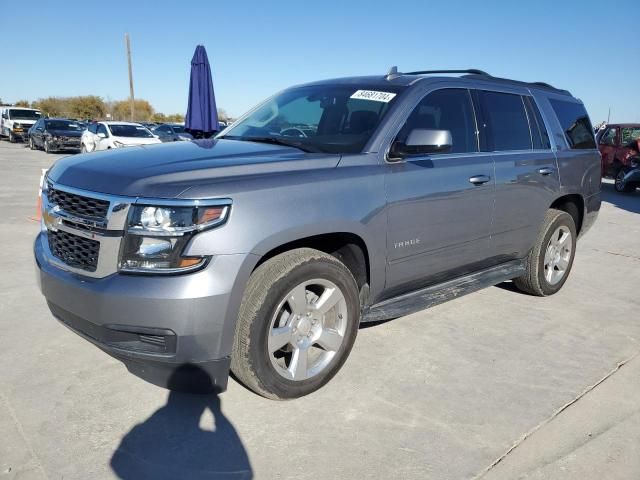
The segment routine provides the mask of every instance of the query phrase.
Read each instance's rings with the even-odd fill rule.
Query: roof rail
[[[530,82],[522,81],[499,77],[492,77],[491,75],[489,79],[478,77],[484,77],[484,75],[480,76],[476,74],[465,75],[465,77],[473,79],[473,78],[485,80],[489,80],[493,82],[499,82],[524,86],[534,87],[538,87],[551,90],[555,92],[560,94],[571,95],[567,90],[557,88],[547,83],[543,82]]]
[[[454,69],[450,70],[431,70],[417,71],[402,73],[408,75],[436,74],[447,73],[447,74],[452,73],[464,73],[469,74],[482,75],[491,77],[492,76],[488,73],[478,69]]]

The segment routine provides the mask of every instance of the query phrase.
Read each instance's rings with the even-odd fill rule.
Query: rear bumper
[[[50,254],[45,235],[40,234],[36,240],[34,248],[39,286],[53,315],[63,324],[110,355],[122,361],[132,373],[154,384],[166,387],[173,387],[184,382],[182,372],[205,374],[213,390],[222,391],[226,389],[235,324],[244,284],[255,262],[252,255],[230,255],[214,257],[205,269],[191,274],[172,276],[152,276],[115,274],[99,279],[77,275],[53,265],[47,259]]]

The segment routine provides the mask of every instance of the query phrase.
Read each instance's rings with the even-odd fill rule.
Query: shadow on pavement
[[[616,192],[612,183],[607,183],[603,182],[601,191],[602,201],[609,203],[621,209],[634,213],[640,213],[640,190],[636,189],[636,191],[631,193],[620,193]]]
[[[217,394],[201,395],[181,393],[172,391],[168,397],[167,404],[158,410],[144,422],[135,426],[123,439],[111,459],[111,467],[117,476],[123,480],[151,478],[156,479],[192,479],[196,480],[213,479],[253,479],[253,474],[247,453],[234,427],[221,411],[221,401]],[[201,428],[201,419],[208,410],[213,416],[214,430]],[[199,371],[201,375],[206,376],[203,371]]]

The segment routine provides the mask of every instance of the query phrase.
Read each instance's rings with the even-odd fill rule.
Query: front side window
[[[636,127],[632,128],[622,128],[621,133],[621,141],[622,145],[626,145],[633,141],[637,141],[640,137],[640,127]]]
[[[616,144],[617,128],[613,127],[608,129],[602,137],[601,136],[600,143],[602,145],[606,145],[613,146]]]
[[[412,112],[396,138],[396,142],[404,143],[411,131],[415,129],[424,129],[447,130],[451,133],[452,141],[452,147],[447,153],[456,153],[477,152],[478,148],[473,108],[469,92],[465,89],[442,89],[431,93],[424,97],[418,105]]]
[[[529,124],[522,97],[520,95],[487,91],[478,91],[478,97],[480,106],[486,126],[486,150],[491,151],[531,150],[533,146]]]
[[[108,127],[114,136],[122,137],[145,138],[150,138],[154,136],[147,128],[143,126],[122,124],[113,124]]]
[[[311,152],[340,153],[356,153],[361,152],[384,117],[405,87],[386,85],[369,86],[365,85],[316,85],[286,90],[267,101],[243,119],[237,122],[218,138],[242,140],[287,145]]]
[[[102,124],[98,124],[97,129],[97,134],[101,134],[101,133],[105,135],[105,137],[107,137],[109,136],[107,130],[107,128]]]
[[[551,99],[550,100],[551,105],[559,120],[566,139],[571,149],[589,149],[596,148],[592,125],[584,106],[580,103]]]

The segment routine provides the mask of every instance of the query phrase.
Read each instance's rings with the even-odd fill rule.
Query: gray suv
[[[543,83],[528,83],[497,78],[478,70],[398,72],[394,67],[388,74],[322,81],[283,90],[248,113],[214,139],[133,148],[62,158],[48,171],[43,199],[43,222],[34,246],[40,287],[54,316],[72,330],[123,362],[132,373],[153,383],[177,390],[224,391],[231,370],[239,382],[261,395],[274,399],[295,398],[311,393],[329,381],[345,363],[361,323],[395,318],[509,279],[523,292],[541,296],[555,294],[567,280],[574,259],[577,239],[593,225],[600,207],[600,159],[585,106],[568,92]]]

